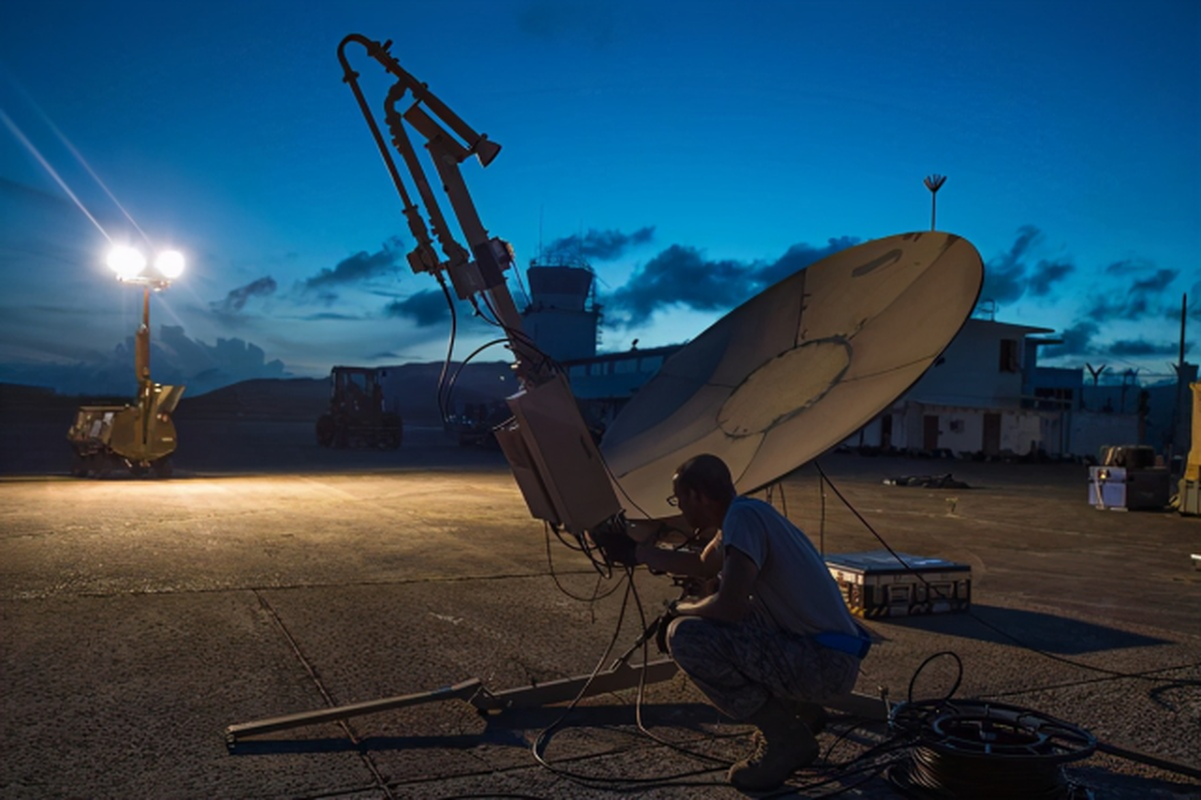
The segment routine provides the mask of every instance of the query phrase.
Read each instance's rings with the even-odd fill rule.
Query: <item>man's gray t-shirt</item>
[[[824,560],[804,533],[767,503],[757,499],[737,497],[730,505],[722,525],[722,546],[728,548],[733,547],[748,556],[760,569],[753,588],[752,611],[764,624],[800,634],[835,632],[858,635],[858,629]]]

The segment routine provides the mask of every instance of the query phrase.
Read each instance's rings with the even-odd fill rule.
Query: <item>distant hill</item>
[[[176,413],[177,418],[195,417],[199,418],[226,417],[295,419],[315,419],[329,407],[329,379],[300,378],[296,379],[253,379],[226,386],[195,397],[184,396]]]
[[[185,393],[176,412],[176,418],[233,418],[295,420],[315,420],[328,409],[330,391],[328,378],[249,379],[195,396]],[[78,405],[121,404],[132,402],[132,396],[58,394],[51,388],[0,382],[0,413],[9,420],[62,420],[68,425]],[[388,367],[385,385],[388,407],[398,410],[407,422],[418,424],[440,424],[437,388],[442,369],[440,361]],[[503,362],[470,363],[459,372],[451,400],[455,405],[502,399],[517,390],[509,365]],[[452,364],[446,379],[453,377],[459,365]]]

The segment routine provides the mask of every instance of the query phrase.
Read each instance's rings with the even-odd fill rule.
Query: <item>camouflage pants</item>
[[[671,621],[667,639],[670,653],[679,666],[719,710],[735,720],[744,720],[756,712],[772,697],[786,698],[818,704],[830,698],[847,694],[853,689],[858,674],[859,658],[820,646],[809,637],[771,630],[753,622],[733,624],[692,617],[681,617]]]

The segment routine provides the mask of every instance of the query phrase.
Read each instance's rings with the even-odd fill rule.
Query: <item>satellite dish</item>
[[[705,452],[717,455],[729,465],[739,492],[752,492],[775,481],[847,438],[910,388],[954,338],[974,308],[984,278],[980,253],[965,239],[943,232],[916,232],[873,240],[827,257],[767,289],[725,316],[670,358],[625,407],[607,431],[601,448],[632,517],[666,517],[676,512],[667,504],[673,471],[688,458]]]

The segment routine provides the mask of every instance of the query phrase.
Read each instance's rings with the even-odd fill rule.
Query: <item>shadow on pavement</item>
[[[560,732],[576,729],[628,726],[633,730],[636,723],[634,706],[626,704],[599,706],[582,706],[569,710],[563,707],[524,709],[485,716],[486,727],[478,734],[391,736],[365,737],[357,744],[347,738],[300,739],[264,738],[241,740],[229,748],[232,755],[245,756],[311,753],[386,751],[417,749],[468,749],[487,744],[529,749],[531,741],[525,734],[539,732],[553,726]],[[712,707],[702,703],[672,703],[668,704],[642,704],[642,718],[647,727],[669,726],[674,730],[711,737],[714,733],[701,725],[732,724]]]
[[[1078,655],[1087,653],[1171,643],[1167,640],[1042,612],[974,604],[967,613],[942,614],[871,621],[877,633],[886,637],[888,626],[892,625],[993,643],[1016,645],[1062,655]]]

